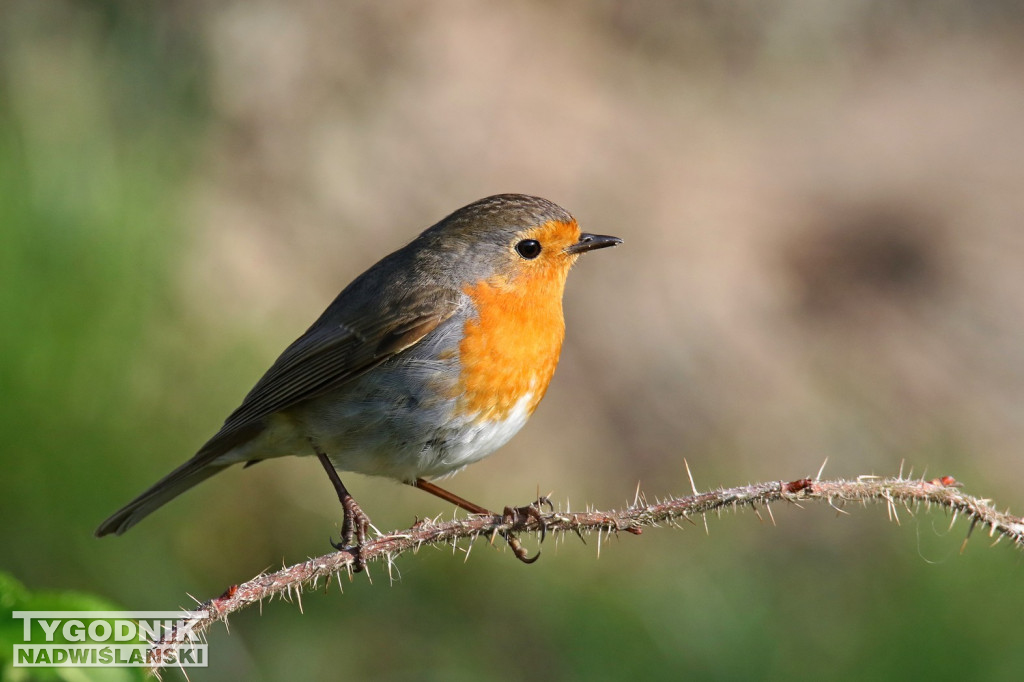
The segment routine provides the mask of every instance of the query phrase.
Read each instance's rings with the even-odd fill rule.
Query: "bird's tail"
[[[172,499],[225,468],[229,465],[212,464],[208,461],[197,461],[198,457],[185,463],[173,471],[115,513],[102,523],[94,533],[98,538],[112,533],[121,535],[145,517]]]

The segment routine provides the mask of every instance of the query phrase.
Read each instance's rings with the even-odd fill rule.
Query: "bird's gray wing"
[[[442,287],[428,287],[408,292],[383,309],[377,304],[360,311],[345,303],[344,291],[313,326],[287,348],[247,395],[240,406],[229,416],[218,433],[201,448],[194,459],[208,461],[255,436],[262,430],[267,417],[334,389],[417,343],[457,311],[464,296],[458,291]]]

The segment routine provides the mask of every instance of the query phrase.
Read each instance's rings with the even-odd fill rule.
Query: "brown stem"
[[[579,512],[555,511],[518,520],[517,527],[529,531],[561,532],[610,534],[625,531],[639,536],[644,527],[687,520],[726,508],[758,510],[775,502],[824,502],[837,509],[851,502],[884,502],[891,519],[898,522],[900,509],[910,512],[921,505],[942,507],[952,513],[953,520],[962,515],[971,521],[970,528],[985,527],[996,540],[1006,538],[1018,547],[1024,547],[1024,518],[999,511],[989,501],[962,493],[956,480],[946,476],[929,481],[863,476],[853,480],[824,481],[806,478],[793,481],[773,481],[666,499],[650,505],[638,491],[633,505],[621,510]],[[359,563],[355,550],[346,549],[297,564],[269,574],[262,574],[242,584],[230,587],[221,595],[194,608],[207,614],[190,622],[193,632],[202,635],[214,622],[226,620],[229,615],[265,599],[298,597],[306,586],[315,588],[321,580],[340,579],[342,570],[350,575]],[[368,541],[361,548],[363,562],[384,561],[389,571],[397,555],[424,545],[454,543],[464,539],[488,538],[511,530],[512,524],[505,518],[488,515],[477,515],[442,523],[423,521],[406,530],[393,532]]]

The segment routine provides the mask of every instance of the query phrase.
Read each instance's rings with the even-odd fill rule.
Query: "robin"
[[[562,301],[567,274],[580,254],[622,243],[618,237],[582,233],[572,215],[549,200],[525,195],[507,194],[485,198],[456,211],[363,273],[342,291],[313,325],[285,350],[210,440],[191,458],[102,523],[95,535],[121,534],[173,498],[229,466],[289,455],[316,455],[333,483],[344,510],[341,548],[362,546],[370,521],[339,478],[337,470],[389,477],[431,493],[472,513],[491,513],[431,483],[491,454],[521,429],[544,395],[557,365],[564,336]],[[506,536],[520,560],[530,561],[511,536]]]

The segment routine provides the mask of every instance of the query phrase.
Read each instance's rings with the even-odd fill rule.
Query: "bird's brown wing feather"
[[[246,396],[242,403],[227,419],[218,433],[200,449],[197,458],[214,458],[252,437],[263,428],[263,421],[269,416],[334,389],[369,370],[394,355],[414,345],[456,312],[460,304],[460,296],[453,290],[438,287],[417,290],[387,310],[354,316],[332,315],[330,309],[304,334],[289,346]]]
[[[225,422],[222,428],[195,455],[103,522],[95,535],[121,534],[168,501],[229,465],[216,461],[219,456],[258,435],[265,427],[266,418],[337,387],[419,342],[458,310],[462,300],[458,291],[437,287],[417,289],[395,299],[395,304],[387,309],[352,310],[344,291],[310,329],[286,349]]]

